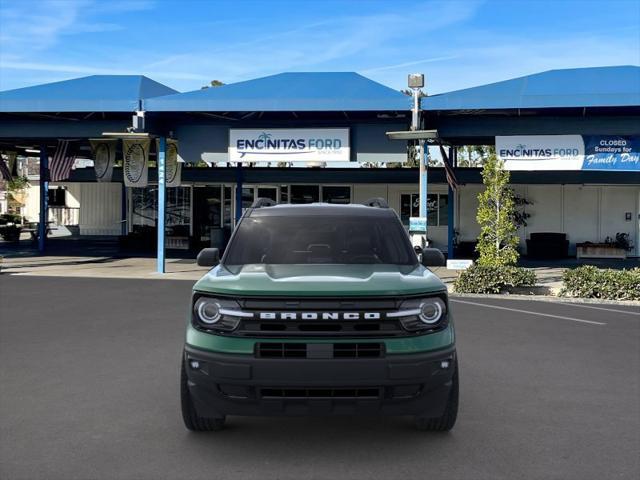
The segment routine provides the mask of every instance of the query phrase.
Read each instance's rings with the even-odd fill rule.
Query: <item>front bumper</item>
[[[253,356],[210,352],[187,345],[184,352],[189,391],[198,414],[204,417],[218,417],[229,415],[291,416],[357,414],[390,415],[413,415],[427,417],[439,417],[443,412],[451,389],[456,354],[454,345],[435,351],[411,354],[389,355],[383,358],[331,359],[287,358],[283,359],[257,358]],[[449,366],[443,369],[443,362]]]

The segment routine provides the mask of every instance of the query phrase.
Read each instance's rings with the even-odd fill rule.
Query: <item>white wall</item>
[[[621,232],[629,233],[636,248],[630,255],[640,255],[638,225],[640,186],[550,185],[516,185],[514,190],[533,204],[524,208],[525,212],[531,215],[527,220],[527,226],[520,229],[518,233],[521,240],[521,252],[526,253],[525,239],[535,232],[565,232],[570,242],[570,254],[575,254],[575,244],[586,241],[601,242],[608,236],[614,238],[616,233]],[[479,227],[475,219],[478,202],[477,196],[483,187],[479,185],[470,185],[459,188],[458,218],[459,240],[473,241],[479,235]],[[626,220],[625,213],[631,213],[631,220]]]
[[[119,235],[121,232],[121,184],[117,183],[80,183],[80,215],[79,226],[81,235]]]
[[[600,224],[599,217],[600,193],[601,187],[593,186],[566,185],[564,189],[563,218],[564,222],[564,231],[567,232],[570,243],[570,254],[574,255],[576,251],[575,244],[588,241],[596,241],[600,239]]]

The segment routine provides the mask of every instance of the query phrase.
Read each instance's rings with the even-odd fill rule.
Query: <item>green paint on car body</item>
[[[420,265],[412,266],[368,264],[348,265],[325,264],[315,265],[275,265],[253,264],[238,267],[238,272],[234,273],[223,266],[217,266],[200,279],[194,286],[195,291],[214,294],[237,296],[294,297],[386,297],[429,294],[445,291],[444,285],[431,271]]]

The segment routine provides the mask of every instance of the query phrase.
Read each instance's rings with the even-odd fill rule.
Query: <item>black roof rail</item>
[[[269,198],[263,197],[258,197],[253,203],[251,207],[252,208],[256,208],[269,207],[277,205],[277,203],[273,200]]]
[[[380,197],[374,197],[376,198],[371,198],[364,202],[363,201],[363,205],[371,207],[382,208],[386,209],[390,208],[386,200]]]

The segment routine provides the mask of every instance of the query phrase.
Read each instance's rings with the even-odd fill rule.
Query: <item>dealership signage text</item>
[[[542,135],[538,136],[496,136],[496,152],[499,158],[505,162],[505,168],[512,170],[623,170],[631,171],[640,170],[640,137],[591,135],[587,136],[575,135]]]
[[[249,162],[264,161],[350,161],[349,134],[349,129],[328,128],[320,129],[230,129],[229,161]]]

